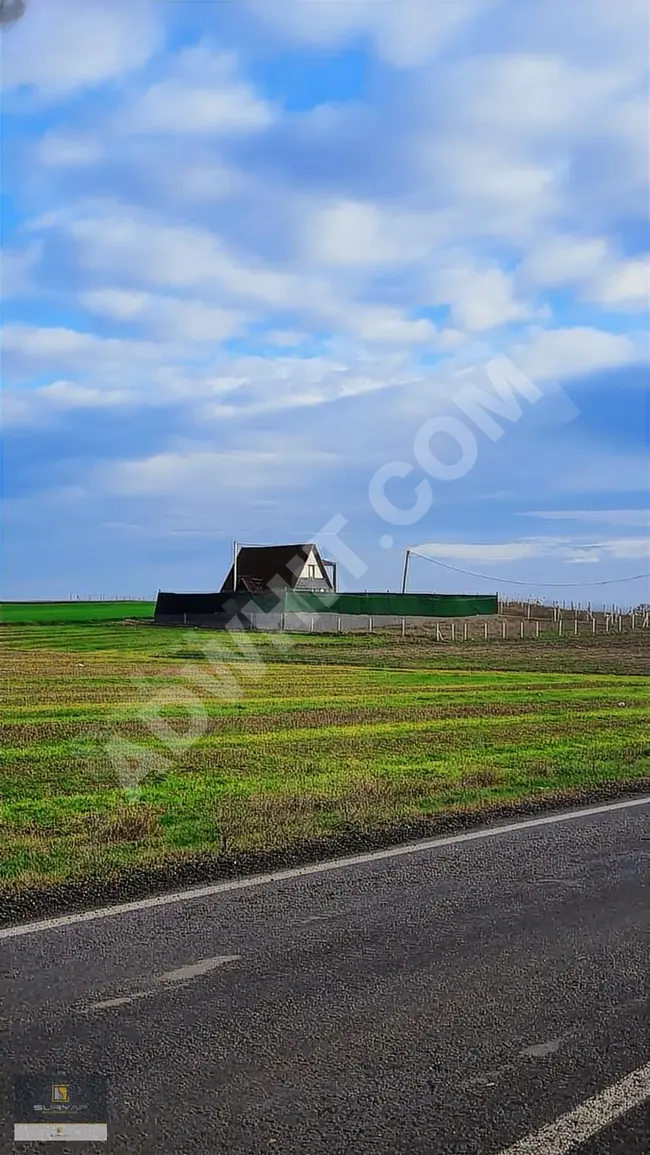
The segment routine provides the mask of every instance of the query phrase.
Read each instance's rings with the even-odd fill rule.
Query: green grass
[[[145,601],[106,601],[31,602],[5,602],[0,605],[0,619],[1,623],[26,624],[54,624],[104,622],[120,621],[129,618],[152,618],[155,606],[155,602]]]
[[[293,637],[284,652],[271,637],[235,639],[203,632],[99,623],[50,625],[5,625],[0,632],[4,677],[0,690],[0,894],[65,880],[117,876],[132,868],[173,864],[202,853],[217,856],[286,849],[316,838],[334,843],[338,836],[470,810],[650,777],[646,636],[564,640],[563,645],[538,643],[436,644],[429,639]],[[243,659],[252,645],[261,660],[257,665]],[[193,719],[180,701],[192,692]],[[138,793],[125,794],[125,784],[138,780]],[[194,726],[194,740],[182,741]]]

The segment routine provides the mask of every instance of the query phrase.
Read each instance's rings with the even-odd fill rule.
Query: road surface
[[[53,925],[0,929],[2,964],[0,1150],[13,1149],[12,1083],[17,1072],[96,1073],[108,1079],[110,1152],[163,1154],[171,1152],[241,1155],[502,1155],[647,1155],[649,1148],[650,1036],[647,1012],[648,899],[645,885],[650,846],[650,798],[573,815],[526,822],[377,855],[344,865],[323,865],[280,878],[203,888],[192,897],[132,904],[133,909],[52,920]]]

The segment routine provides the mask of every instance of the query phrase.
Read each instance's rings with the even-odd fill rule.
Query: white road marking
[[[105,1009],[125,1005],[140,999],[149,995],[152,991],[138,991],[126,996],[117,997],[112,999],[95,1002],[90,1005],[89,1009],[96,1010]]]
[[[563,1042],[563,1038],[556,1038],[540,1044],[533,1045],[518,1052],[520,1057],[525,1057],[538,1058],[553,1054],[557,1052]]]
[[[523,830],[532,829],[649,804],[650,796],[633,799],[472,831],[462,834],[422,841],[290,869],[223,882],[93,910],[76,913],[0,929],[0,940],[7,939],[144,910],[260,886],[378,861],[395,858],[436,848],[492,838]]]
[[[240,960],[240,955],[225,955],[201,960],[195,963],[164,973],[157,978],[157,982],[171,983],[185,981],[205,974],[227,963]]]
[[[554,884],[574,887],[578,886],[579,887],[584,885],[585,879],[577,881],[569,879],[557,878],[535,878],[530,881],[543,884]]]
[[[628,1075],[618,1083],[609,1087],[552,1123],[502,1151],[500,1155],[566,1155],[627,1113],[650,1098],[650,1063]]]
[[[190,980],[201,976],[227,963],[237,961],[242,957],[238,955],[224,955],[199,960],[195,963],[172,970],[155,977],[155,982],[165,984],[171,984]],[[135,991],[129,994],[91,1003],[87,1009],[94,1010],[101,1010],[125,1005],[155,993],[156,988],[152,987],[148,989]]]

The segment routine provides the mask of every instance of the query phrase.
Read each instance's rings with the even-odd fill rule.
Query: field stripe
[[[114,917],[138,911],[260,886],[364,864],[395,858],[447,846],[503,836],[510,833],[547,826],[650,804],[650,796],[626,800],[499,826],[485,828],[453,836],[438,838],[276,872],[223,882],[117,905],[0,929],[0,940],[14,938],[82,923]]]
[[[609,1125],[650,1098],[650,1063],[633,1072],[618,1083],[610,1086],[572,1111],[501,1152],[501,1155],[567,1155]]]

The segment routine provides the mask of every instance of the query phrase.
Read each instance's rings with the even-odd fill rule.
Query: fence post
[[[540,629],[540,625],[539,620],[536,620],[535,625],[535,638],[538,639],[539,637]]]
[[[618,623],[618,632],[621,632],[622,628],[622,615],[619,614]]]
[[[635,615],[633,612],[631,615],[631,629],[634,630],[635,628]]]
[[[596,635],[596,618],[592,616],[592,635]]]
[[[524,640],[525,633],[525,629],[524,620],[522,619],[520,623],[520,638]]]
[[[467,621],[464,621],[463,626],[463,641],[467,641],[468,639],[468,625]]]
[[[644,616],[643,623],[643,628],[648,628],[649,623],[650,619],[650,613],[646,613]]]
[[[488,642],[489,632],[488,623],[486,620],[484,623],[484,640]]]
[[[563,622],[562,618],[560,617],[558,621],[558,637],[562,636],[562,632]]]
[[[372,616],[369,616],[368,623],[368,632],[372,634],[373,628],[373,620]]]
[[[314,618],[312,615],[310,618],[310,633],[314,633]]]
[[[341,633],[341,618],[339,615],[337,618],[337,633]]]
[[[502,624],[502,636],[503,640],[506,640],[507,634],[507,621],[504,620]]]
[[[532,608],[530,602],[527,607],[527,617],[529,621],[531,618],[531,610]]]
[[[574,621],[574,636],[578,636],[578,620],[577,615]]]
[[[401,631],[402,637],[406,637],[405,636],[406,631],[405,618],[402,618],[401,627]]]
[[[442,640],[441,636],[440,625],[437,621],[436,626],[436,641],[439,642]]]
[[[285,614],[283,611],[280,616],[280,631],[283,632],[285,631]]]
[[[453,620],[451,623],[451,641],[455,643],[455,624]]]

